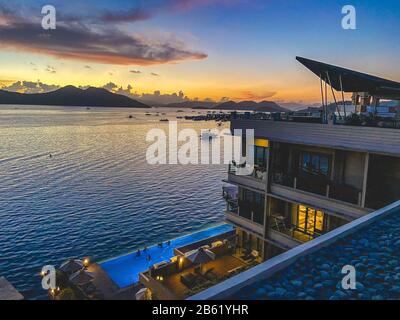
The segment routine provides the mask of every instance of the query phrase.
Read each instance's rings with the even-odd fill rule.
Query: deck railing
[[[312,240],[317,237],[321,235],[321,233],[317,232],[310,233],[305,231],[297,226],[289,222],[289,220],[282,216],[278,216],[272,215],[269,219],[269,227],[273,230],[286,235],[292,238],[294,238],[302,242],[306,242]]]
[[[267,173],[264,167],[258,165],[254,165],[254,169],[252,173],[248,175],[244,175],[244,176],[249,177],[262,181],[266,181],[267,177]],[[241,175],[240,172],[241,165],[239,165],[235,163],[230,163],[228,169],[228,173],[240,176]]]
[[[279,184],[296,189],[324,196],[329,198],[346,202],[358,205],[361,205],[361,197],[362,191],[349,185],[337,183],[328,179],[319,177],[306,177],[293,175],[282,173],[274,173],[273,178],[273,182]]]

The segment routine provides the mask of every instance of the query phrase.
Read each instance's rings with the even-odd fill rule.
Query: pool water
[[[201,230],[197,232],[191,233],[171,240],[168,246],[164,243],[162,248],[157,245],[150,246],[145,253],[142,252],[138,257],[136,251],[125,255],[110,259],[100,263],[99,264],[102,268],[118,286],[120,288],[126,287],[138,282],[140,272],[146,271],[152,265],[169,259],[175,255],[173,251],[175,248],[180,247],[227,232],[234,228],[230,225],[225,223],[210,228]],[[149,254],[151,258],[150,261],[146,259]]]

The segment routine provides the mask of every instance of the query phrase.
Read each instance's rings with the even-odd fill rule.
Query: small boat
[[[164,118],[162,119],[158,120],[162,122],[169,121],[168,119]]]
[[[203,131],[200,136],[201,139],[203,139],[211,141],[211,140],[216,138],[219,136],[213,132],[210,131],[212,130],[207,130],[209,131]]]
[[[131,115],[129,115],[128,118],[130,118],[130,119],[134,117]]]
[[[144,115],[149,116],[151,115],[151,113],[147,113]]]

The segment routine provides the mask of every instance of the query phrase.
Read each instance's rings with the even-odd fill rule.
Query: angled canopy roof
[[[343,91],[346,92],[367,92],[371,95],[379,98],[388,99],[400,100],[400,83],[363,73],[348,69],[312,60],[300,57],[296,57],[297,60],[319,77],[320,77],[329,84],[330,82],[335,90],[340,91],[341,89],[340,78],[341,76]]]

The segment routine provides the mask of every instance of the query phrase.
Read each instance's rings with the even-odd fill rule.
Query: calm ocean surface
[[[67,258],[88,256],[97,261],[128,252],[144,245],[148,245],[206,227],[223,219],[224,202],[221,197],[222,180],[226,175],[226,165],[148,165],[144,155],[149,144],[145,140],[146,132],[154,127],[168,129],[168,122],[159,122],[160,117],[175,120],[177,115],[197,114],[197,112],[176,113],[176,109],[135,109],[56,107],[0,106],[0,276],[4,276],[29,299],[45,297],[38,274],[44,264],[58,265]],[[195,122],[179,120],[178,129],[193,128],[197,130],[216,127],[215,122]],[[146,116],[147,111],[153,115]]]

